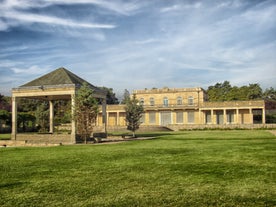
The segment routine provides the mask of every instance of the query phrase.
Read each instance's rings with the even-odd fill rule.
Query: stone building
[[[154,89],[134,90],[133,93],[139,101],[144,107],[145,112],[141,121],[142,122],[141,126],[147,127],[154,126],[165,126],[172,129],[191,128],[217,128],[221,127],[228,128],[242,127],[250,126],[254,124],[266,124],[266,111],[269,110],[265,101],[264,100],[240,101],[212,102],[208,101],[206,92],[201,88],[164,88],[162,89]],[[107,105],[107,127],[109,130],[122,128],[125,127],[125,114],[124,105]],[[98,121],[98,125],[101,126],[102,121],[99,115]]]

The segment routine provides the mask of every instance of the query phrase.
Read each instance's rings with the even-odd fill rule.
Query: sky
[[[276,0],[270,0],[102,0],[0,0],[0,94],[10,95],[12,89],[50,72],[60,67],[64,67],[79,76],[96,86],[104,86],[110,88],[120,97],[126,88],[130,92],[135,89],[170,87],[169,88],[201,87],[206,89],[211,85],[227,80],[233,85],[239,86],[257,83],[264,89],[271,87],[276,88]]]

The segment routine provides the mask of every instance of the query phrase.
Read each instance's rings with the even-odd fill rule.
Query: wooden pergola
[[[74,113],[75,103],[75,98],[76,92],[85,82],[92,89],[95,98],[101,99],[102,104],[103,118],[103,122],[106,123],[106,93],[102,90],[94,86],[71,72],[64,68],[59,68],[43,76],[25,84],[17,88],[12,88],[12,139],[17,141],[19,137],[17,131],[17,103],[19,98],[25,98],[38,99],[42,100],[49,101],[49,136],[54,133],[54,101],[59,100],[71,100],[71,108],[72,114]],[[76,127],[74,119],[71,119],[71,128],[70,143],[76,143]],[[106,131],[106,127],[104,130]],[[103,125],[106,126],[106,124]]]

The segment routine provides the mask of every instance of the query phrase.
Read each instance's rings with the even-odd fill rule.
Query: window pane
[[[153,106],[155,105],[154,100],[154,98],[150,98],[150,105]]]
[[[156,113],[154,112],[149,112],[149,123],[151,124],[155,124],[156,122]]]
[[[188,99],[188,105],[193,105],[194,103],[193,104],[194,100],[192,96],[191,95]]]
[[[182,105],[182,97],[178,97],[177,100],[177,105]]]
[[[163,105],[166,106],[168,106],[168,98],[166,97],[164,97],[163,101]]]
[[[176,112],[176,123],[183,123],[183,112]]]
[[[194,123],[194,111],[189,111],[188,114],[188,123]]]

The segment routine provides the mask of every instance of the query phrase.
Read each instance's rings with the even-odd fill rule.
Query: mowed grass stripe
[[[166,133],[148,134],[148,136],[158,135],[158,139],[141,141],[134,141],[111,145],[82,145],[53,147],[21,148],[0,148],[0,206],[272,206],[276,205],[276,137],[265,131],[260,130],[250,131],[238,130],[236,131],[190,131]]]

